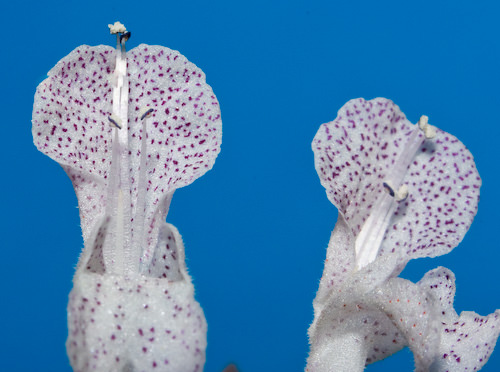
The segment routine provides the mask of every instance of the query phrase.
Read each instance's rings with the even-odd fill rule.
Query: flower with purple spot
[[[32,121],[34,142],[38,149],[59,163],[70,177],[77,195],[85,248],[80,257],[68,306],[68,320],[69,334],[66,347],[74,371],[202,371],[205,360],[206,322],[202,309],[194,298],[194,289],[186,269],[182,239],[176,228],[165,221],[173,193],[178,188],[188,185],[211,169],[220,150],[222,129],[219,104],[202,71],[178,52],[161,46],[141,45],[127,52],[124,44],[130,36],[123,25],[116,23],[109,29],[118,36],[116,49],[106,46],[80,46],[56,64],[36,90]]]
[[[408,345],[414,354],[416,371],[478,371],[486,362],[493,350],[500,331],[500,310],[485,317],[472,312],[463,312],[459,317],[453,307],[456,280],[450,270],[440,267],[429,272],[416,284],[398,276],[410,259],[446,254],[459,244],[470,226],[477,211],[481,181],[471,154],[460,141],[453,136],[429,125],[424,115],[416,126],[412,124],[392,101],[382,98],[372,100],[354,99],[343,106],[334,121],[321,126],[313,141],[316,169],[329,199],[339,209],[339,217],[328,246],[324,271],[314,303],[314,320],[309,330],[310,350],[306,371],[362,371],[366,365],[386,357]]]

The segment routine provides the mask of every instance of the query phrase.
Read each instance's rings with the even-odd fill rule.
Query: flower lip
[[[316,169],[329,198],[343,216],[350,228],[354,237],[358,238],[365,223],[371,216],[378,221],[388,218],[388,226],[383,231],[378,255],[395,253],[401,256],[397,270],[401,270],[409,259],[421,257],[432,257],[449,252],[461,241],[476,214],[481,182],[471,154],[460,141],[451,135],[429,126],[420,134],[392,101],[382,98],[377,98],[370,101],[362,99],[351,100],[339,110],[338,117],[332,122],[322,125],[313,142]],[[408,186],[407,200],[402,200],[393,207],[393,211],[384,216],[379,204],[384,194],[391,199],[384,204],[389,204],[394,201],[384,190],[383,182],[393,182],[392,188],[395,193],[401,183]],[[415,145],[415,154],[405,166],[400,160],[401,156],[405,151],[411,153],[408,143]],[[435,130],[435,137],[420,144],[426,133],[431,137]],[[399,181],[394,182],[394,171],[399,168],[396,172],[401,174]],[[420,122],[426,124],[426,116]],[[409,156],[402,156],[408,162]]]
[[[165,219],[172,193],[178,188],[189,184],[212,168],[220,149],[222,129],[219,105],[211,87],[206,84],[204,73],[179,53],[164,47],[141,45],[127,52],[128,65],[126,72],[130,88],[125,120],[112,112],[113,87],[116,83],[114,50],[107,46],[80,46],[60,61],[49,73],[49,77],[38,86],[33,111],[33,137],[38,149],[60,163],[71,178],[78,197],[85,245],[88,245],[109,201],[109,186],[116,177],[111,174],[113,161],[128,165],[121,168],[123,172],[120,182],[127,181],[130,185],[122,196],[130,199],[131,234],[136,234],[135,241],[139,230],[145,232],[141,242],[141,265],[149,266],[157,242],[160,223]],[[113,158],[114,129],[119,126],[123,127],[119,132],[127,136],[127,148],[122,148],[121,157]]]

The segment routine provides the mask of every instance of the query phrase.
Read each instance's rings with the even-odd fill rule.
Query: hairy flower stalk
[[[414,354],[416,371],[465,371],[478,370],[485,364],[494,348],[500,329],[500,310],[485,317],[469,311],[458,315],[453,308],[455,277],[450,270],[440,267],[430,271],[416,284],[398,277],[410,258],[433,257],[450,252],[462,239],[476,214],[481,182],[471,154],[454,136],[428,125],[428,118],[423,116],[416,127],[409,122],[394,103],[381,97],[370,101],[359,99],[350,101],[341,109],[333,122],[322,125],[313,142],[316,169],[329,198],[339,211],[339,217],[329,242],[323,275],[314,304],[314,321],[309,330],[310,350],[306,371],[361,372],[366,365],[386,357],[408,345]]]
[[[182,239],[176,228],[165,221],[173,193],[176,189],[187,185],[211,169],[220,150],[221,124],[219,105],[202,71],[177,52],[164,47],[143,45],[126,52],[126,42],[131,34],[117,21],[109,30],[117,36],[117,48],[80,46],[60,61],[37,88],[33,112],[33,138],[38,149],[60,163],[72,181],[78,199],[84,246],[73,281],[68,308],[68,329],[67,352],[74,371],[202,371],[205,359],[206,323],[202,309],[194,298],[194,288],[186,269]]]

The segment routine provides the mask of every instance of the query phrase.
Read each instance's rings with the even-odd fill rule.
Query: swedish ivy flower
[[[218,102],[202,71],[178,52],[161,46],[140,45],[129,51],[124,47],[130,34],[121,23],[114,23],[109,30],[118,37],[116,49],[106,46],[80,46],[56,64],[36,90],[33,114],[33,138],[38,149],[61,164],[73,183],[78,200],[84,243],[84,249],[78,263],[68,307],[69,336],[66,345],[71,364],[75,371],[202,371],[205,359],[206,337],[206,322],[202,309],[194,298],[194,289],[186,269],[182,239],[175,227],[165,222],[171,199],[176,189],[187,185],[211,169],[220,150],[221,138],[221,118]]]
[[[309,331],[311,348],[307,371],[362,371],[365,365],[384,358],[406,346],[414,352],[416,371],[468,371],[480,369],[486,362],[493,349],[500,330],[500,311],[484,317],[465,311],[459,317],[453,309],[455,282],[453,273],[443,267],[428,272],[418,284],[397,277],[411,258],[433,257],[450,252],[462,240],[476,214],[481,182],[471,154],[458,139],[430,125],[424,115],[416,126],[411,124],[395,104],[387,99],[379,98],[370,101],[359,99],[348,102],[339,112],[336,120],[321,126],[313,142],[316,169],[329,199],[339,209],[339,216],[328,247],[324,271],[314,304],[315,316]]]

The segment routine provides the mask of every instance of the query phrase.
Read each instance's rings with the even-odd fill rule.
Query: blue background
[[[2,174],[0,188],[2,199],[0,269],[1,302],[0,369],[7,371],[71,371],[65,353],[67,296],[82,243],[76,199],[71,184],[61,168],[33,147],[30,124],[34,89],[53,65],[78,45],[115,44],[106,25],[120,19],[132,33],[129,48],[141,43],[160,44],[178,50],[203,69],[221,104],[224,131],[222,151],[213,170],[190,186],[176,191],[167,220],[179,228],[184,239],[190,272],[194,279],[197,298],[203,307],[209,324],[206,372],[221,371],[228,362],[235,362],[242,371],[303,371],[308,350],[306,330],[312,319],[312,303],[322,271],[326,248],[337,212],[327,199],[315,171],[310,143],[320,124],[335,119],[337,110],[350,98],[383,96],[394,100],[413,123],[426,113],[432,123],[460,138],[472,152],[483,180],[479,213],[465,239],[451,254],[434,259],[412,261],[402,275],[416,282],[427,271],[441,264],[453,270],[457,277],[456,311],[473,310],[485,316],[499,307],[498,172],[500,81],[499,3],[495,1],[308,1],[161,1],[117,1],[104,5],[97,1],[48,1],[8,2],[1,7],[2,51],[0,60],[2,129],[0,154]],[[368,367],[366,371],[413,371],[412,353],[405,351]],[[500,350],[496,351],[483,371],[500,371]]]

